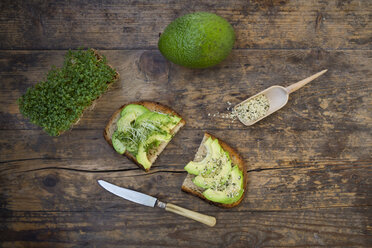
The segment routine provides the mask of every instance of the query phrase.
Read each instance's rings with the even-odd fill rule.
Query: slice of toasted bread
[[[231,204],[225,204],[211,201],[205,198],[203,194],[204,189],[201,188],[195,185],[192,181],[195,176],[188,173],[182,185],[182,191],[189,193],[202,199],[217,206],[225,208],[231,208],[238,205],[243,199],[245,194],[247,182],[247,172],[245,164],[243,160],[237,152],[223,141],[217,138],[208,133],[205,133],[202,141],[195,156],[194,161],[198,162],[202,160],[206,155],[207,151],[204,144],[210,136],[213,140],[218,139],[219,143],[223,149],[229,153],[232,162],[232,166],[238,165],[239,169],[243,172],[244,182],[244,192],[239,200]]]
[[[120,113],[123,108],[130,104],[136,104],[141,105],[145,107],[151,111],[159,112],[161,113],[174,115],[182,118],[178,124],[169,132],[174,135],[179,131],[181,127],[185,125],[186,123],[182,117],[177,113],[170,108],[166,106],[156,102],[146,101],[140,101],[138,102],[132,102],[124,105],[120,108],[113,114],[104,130],[104,137],[108,143],[112,146],[112,141],[111,139],[113,134],[117,128],[117,122],[120,118]],[[150,161],[152,165],[160,154],[165,148],[170,141],[166,142],[162,142],[156,149],[150,151],[148,157],[149,161]],[[147,168],[147,169],[142,166],[132,154],[127,151],[122,155],[126,156],[147,172],[151,167]]]

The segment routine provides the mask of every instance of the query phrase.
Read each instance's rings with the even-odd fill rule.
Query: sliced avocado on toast
[[[159,146],[161,142],[168,142],[171,140],[172,136],[168,133],[163,134],[161,133],[154,133],[145,140],[147,141],[142,142],[139,146],[138,151],[136,157],[137,161],[146,169],[150,168],[152,164],[149,160],[148,157],[148,152],[151,155],[150,149],[155,149]]]
[[[148,109],[141,105],[132,104],[128,104],[120,113],[120,117],[121,116],[117,123],[118,132],[119,131],[123,132],[127,131],[138,117],[146,113],[151,113]]]
[[[195,159],[186,165],[185,168],[188,174],[183,183],[182,190],[186,192],[199,197],[209,202],[221,207],[230,208],[239,204],[242,200],[244,196],[245,187],[247,183],[245,164],[235,150],[222,141],[207,133],[205,133],[203,140],[195,156]]]
[[[213,169],[214,165],[211,161],[218,159],[221,155],[223,151],[221,149],[220,145],[218,144],[218,140],[207,139],[207,140],[204,144],[205,147],[207,151],[207,154],[203,160],[198,162],[192,161],[191,161],[185,166],[185,170],[189,173],[195,175],[203,174],[207,174]]]
[[[208,188],[207,190],[203,192],[203,194],[207,199],[224,204],[232,204],[240,199],[244,192],[244,182],[243,175],[242,171],[240,171],[238,166],[234,166],[234,168],[232,169],[227,182],[222,186],[225,186],[220,188],[219,189],[220,185],[213,187]]]
[[[111,118],[104,131],[104,136],[107,141],[118,153],[126,156],[136,163],[138,166],[147,172],[156,159],[173,137],[185,123],[181,116],[168,107],[154,102],[143,101],[141,102],[136,102],[125,105],[115,112]]]

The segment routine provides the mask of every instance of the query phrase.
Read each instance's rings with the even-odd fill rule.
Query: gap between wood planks
[[[11,172],[15,174],[39,171],[46,170],[62,170],[78,172],[93,173],[112,173],[116,172],[137,171],[142,172],[142,169],[133,167],[133,168],[113,170],[88,170],[71,168],[61,167],[46,167],[42,168],[38,168],[29,170],[15,172]],[[308,166],[300,166],[284,167],[280,168],[276,167],[266,168],[259,168],[248,170],[247,169],[247,173],[256,172],[266,171],[271,170],[284,170],[299,169],[303,169],[311,167],[314,167],[314,165],[310,165]],[[129,177],[144,176],[159,173],[177,173],[181,174],[186,172],[184,169],[180,170],[152,169],[154,170],[148,172],[144,174],[133,175],[127,176],[121,176],[124,177]],[[0,165],[2,163],[9,163],[19,161],[38,160],[38,159],[42,160],[46,158],[31,158],[33,159],[9,160],[11,161],[0,161]],[[62,160],[60,159],[56,158],[56,160]],[[47,158],[48,159],[53,159],[51,158]]]
[[[352,205],[354,206],[346,205],[335,206],[319,207],[298,208],[288,209],[275,209],[269,210],[271,209],[263,210],[246,210],[228,209],[228,212],[221,212],[221,209],[212,210],[204,211],[200,211],[198,212],[205,213],[243,213],[241,212],[250,213],[267,213],[284,212],[282,213],[288,212],[312,210],[323,209],[338,209],[338,208],[342,209],[363,208],[367,208],[372,207],[369,203],[365,205]],[[45,210],[47,211],[41,210],[33,210],[29,211],[17,210],[8,210],[9,212],[16,213],[20,213],[24,212],[31,213],[63,213],[103,213],[99,210]],[[115,209],[111,211],[108,208],[103,212],[122,213],[129,212],[133,212],[133,210],[125,211],[119,209]],[[141,211],[144,212],[150,212],[154,211],[150,208],[147,208],[151,211]]]

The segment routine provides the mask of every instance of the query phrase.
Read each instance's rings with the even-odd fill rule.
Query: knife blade
[[[193,211],[186,209],[170,203],[165,203],[160,201],[156,198],[146,194],[129,189],[118,186],[107,182],[103,180],[98,180],[98,184],[105,189],[111,193],[127,200],[143,205],[151,207],[155,207],[156,206],[162,208],[166,210],[183,216],[197,221],[212,227],[217,223],[215,217],[206,215]]]
[[[135,191],[117,186],[113,184],[107,182],[103,180],[98,180],[98,183],[105,189],[113,194],[114,194],[127,200],[140,204],[151,207],[155,207],[156,201],[157,203],[157,198],[148,195]]]

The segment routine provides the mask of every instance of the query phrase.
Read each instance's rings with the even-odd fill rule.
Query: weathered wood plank
[[[372,73],[372,2],[367,0],[333,1],[289,1],[285,0],[245,1],[200,1],[196,2],[167,0],[153,1],[33,1],[4,0],[0,4],[0,247],[254,247],[307,247],[311,246],[366,247],[372,243],[371,224],[372,189],[371,174],[372,135],[371,131]],[[75,129],[57,138],[50,137],[20,115],[16,101],[30,86],[43,79],[51,65],[61,66],[66,49],[82,46],[100,48],[121,75],[121,80],[98,101],[94,111],[87,111]],[[135,100],[155,100],[171,106],[186,119],[187,124],[163,152],[149,173],[144,172],[131,162],[114,152],[102,137],[103,128],[113,111],[123,104]],[[237,208],[221,210],[179,190],[185,176],[184,165],[193,158],[204,131],[208,131],[235,147],[248,164],[248,186],[245,199]],[[190,70],[167,62],[157,50],[158,35],[174,18],[187,13],[203,10],[217,13],[232,23],[237,35],[236,47],[226,60],[216,67],[203,70]],[[279,112],[249,128],[221,117],[221,113],[227,114],[228,102],[234,104],[259,91],[276,84],[285,86],[328,67],[329,72],[291,96],[288,105]],[[139,206],[119,198],[105,191],[96,183],[100,179],[138,190],[190,209],[217,216],[217,227],[209,228],[194,221],[156,209]]]
[[[116,170],[120,162],[119,168],[133,165],[113,152],[102,139],[101,132],[113,110],[126,102],[141,99],[157,100],[172,106],[186,118],[187,122],[185,133],[181,132],[171,144],[164,156],[159,159],[158,164],[172,164],[181,158],[182,165],[192,158],[193,152],[199,144],[199,138],[204,130],[211,131],[237,148],[254,169],[321,163],[334,162],[340,157],[344,162],[361,161],[370,161],[371,145],[370,123],[371,119],[367,109],[371,98],[370,76],[371,52],[367,51],[243,51],[235,52],[228,62],[214,69],[195,71],[173,66],[161,59],[159,53],[150,51],[104,51],[112,64],[117,67],[123,79],[107,94],[100,99],[94,111],[87,112],[74,130],[58,138],[51,138],[39,131],[27,132],[1,132],[2,153],[0,161],[15,160],[19,163],[37,164],[27,159],[58,158],[65,161],[69,158],[81,160],[82,168],[89,169],[92,164],[101,164],[102,168]],[[279,81],[286,82],[285,76],[293,82],[310,74],[305,67],[331,68],[330,75],[322,78],[293,95],[285,109],[252,127],[246,128],[239,123],[230,123],[220,117],[207,116],[216,111],[225,111],[227,101],[238,102],[246,97]],[[1,124],[4,129],[35,128],[19,115],[15,101],[26,88],[41,77],[52,63],[62,63],[63,52],[45,51],[39,52],[3,52],[6,61],[2,75],[6,76],[2,88],[1,94],[3,101],[0,105],[2,115]],[[22,81],[14,80],[14,74],[28,79]],[[283,58],[290,63],[284,67],[280,62]],[[106,156],[110,154],[109,162],[102,162]],[[85,133],[82,129],[95,129]],[[66,166],[60,160],[57,165]],[[247,88],[247,80],[252,86]],[[15,141],[9,144],[10,137]],[[236,131],[223,131],[227,129]],[[96,148],[93,144],[99,144]]]
[[[237,34],[236,48],[353,48],[361,49],[371,48],[372,24],[370,12],[372,8],[371,0],[335,1],[311,1],[263,0],[246,1],[242,0],[230,1],[199,1],[195,2],[166,0],[145,2],[125,1],[75,1],[71,2],[57,1],[52,2],[38,1],[27,2],[6,0],[0,3],[0,49],[65,49],[85,46],[106,49],[153,49],[157,47],[158,36],[171,21],[184,14],[196,11],[205,11],[214,12],[226,18],[233,26]]]
[[[124,103],[137,100],[154,100],[171,106],[188,120],[186,128],[213,129],[248,129],[239,122],[225,119],[216,113],[228,114],[228,102],[234,104],[272,85],[281,85],[286,86],[325,68],[330,69],[325,75],[291,95],[288,104],[277,113],[249,128],[249,130],[256,131],[263,129],[292,130],[321,130],[325,133],[368,129],[367,124],[372,121],[369,109],[372,89],[372,51],[363,51],[287,50],[283,51],[273,50],[235,50],[227,60],[215,68],[200,70],[191,70],[170,64],[156,51],[103,51],[112,65],[119,71],[121,78],[97,103],[94,111],[87,111],[76,128],[83,129],[102,129],[113,112]],[[20,115],[16,101],[26,90],[30,86],[45,78],[45,74],[52,64],[61,65],[65,51],[1,51],[2,62],[0,60],[2,82],[0,86],[0,129],[38,129]]]
[[[211,133],[224,140],[238,151],[246,161],[250,170],[270,168],[301,167],[331,164],[329,165],[341,165],[367,162],[371,163],[372,143],[370,132],[357,130],[341,132],[296,131],[283,131],[264,129],[259,131],[243,130],[212,130]],[[0,162],[13,167],[19,167],[22,171],[26,168],[32,169],[46,167],[60,167],[87,170],[115,170],[137,168],[132,162],[118,154],[105,141],[101,130],[74,130],[58,138],[53,138],[38,130],[0,130]],[[170,169],[181,168],[192,160],[202,138],[204,130],[185,129],[176,135],[155,163],[154,168]]]
[[[365,215],[369,208],[347,208],[323,209],[296,211],[241,212],[221,211],[210,211],[206,213],[215,215],[217,219],[217,225],[211,229],[200,224],[158,209],[152,209],[148,212],[142,212],[140,206],[133,212],[126,211],[124,207],[114,210],[107,204],[101,204],[101,210],[96,212],[2,212],[2,218],[12,225],[12,229],[4,229],[0,234],[3,247],[83,247],[207,247],[309,247],[368,247],[372,241],[368,224]]]
[[[138,205],[125,201],[107,192],[98,185],[97,180],[103,179],[121,186],[134,189],[157,197],[162,200],[200,211],[216,211],[220,208],[208,204],[203,201],[180,190],[183,181],[186,175],[181,166],[174,169],[167,169],[157,168],[147,173],[137,169],[112,172],[108,171],[92,172],[52,168],[43,168],[33,169],[23,165],[23,169],[2,166],[0,177],[2,184],[0,191],[2,208],[11,211],[100,211],[103,204],[115,211],[124,208],[129,212],[136,211]],[[239,206],[230,211],[275,211],[357,206],[369,206],[371,202],[371,172],[370,163],[359,163],[357,164],[333,165],[322,165],[303,168],[298,167],[253,171],[248,171],[248,184],[245,198]],[[149,207],[140,211],[152,211]]]

